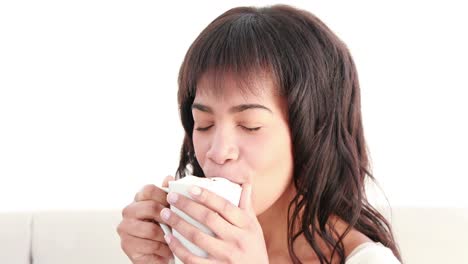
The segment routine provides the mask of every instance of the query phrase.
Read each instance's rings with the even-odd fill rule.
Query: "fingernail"
[[[172,192],[168,194],[167,199],[170,204],[172,204],[176,203],[176,202],[178,199],[178,195],[175,193]]]
[[[190,193],[194,195],[198,195],[197,196],[201,194],[202,190],[198,187],[196,186],[192,186],[190,189]]]
[[[165,235],[164,238],[167,244],[170,244],[171,240],[171,239],[169,235]]]
[[[171,214],[169,209],[168,208],[164,208],[161,212],[161,216],[164,220],[168,220],[170,216],[170,214]]]

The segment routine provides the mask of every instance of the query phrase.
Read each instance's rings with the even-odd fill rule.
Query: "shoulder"
[[[346,264],[371,264],[375,263],[384,264],[400,264],[400,263],[391,250],[380,243],[370,242],[365,242],[357,247],[350,253],[346,259]]]

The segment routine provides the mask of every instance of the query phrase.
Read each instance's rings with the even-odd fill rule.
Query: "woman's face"
[[[249,92],[242,93],[231,75],[224,79],[221,95],[212,92],[211,82],[205,74],[200,80],[197,86],[197,91],[192,108],[192,112],[194,120],[193,141],[196,157],[206,177],[223,177],[239,184],[248,182],[253,184],[252,200],[257,216],[269,208],[285,191],[291,182],[293,173],[292,143],[287,118],[287,107],[285,99],[275,94],[275,87],[270,78],[257,79],[252,90],[260,91],[254,94]]]

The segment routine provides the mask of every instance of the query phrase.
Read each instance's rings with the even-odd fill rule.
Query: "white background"
[[[29,210],[122,208],[132,200],[135,193],[146,183],[159,184],[164,176],[175,173],[183,134],[178,115],[176,98],[178,69],[190,44],[207,24],[223,12],[235,6],[275,4],[270,1],[216,1],[210,2],[190,1],[86,1],[0,1],[0,211],[24,211]],[[467,98],[468,48],[467,31],[468,17],[461,1],[385,1],[328,1],[287,1],[292,5],[306,9],[321,18],[349,47],[354,57],[360,76],[364,125],[374,171],[392,206],[468,206],[467,183],[468,115]]]

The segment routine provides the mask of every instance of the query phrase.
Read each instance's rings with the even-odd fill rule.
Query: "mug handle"
[[[161,223],[158,224],[160,225],[162,229],[165,234],[165,235],[169,235],[173,233],[172,232],[168,225]],[[169,192],[169,188],[167,187],[158,187],[167,193]]]

